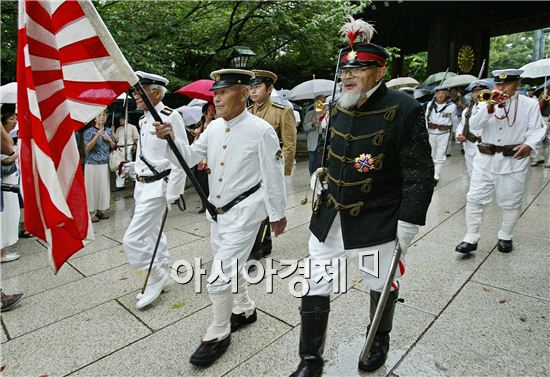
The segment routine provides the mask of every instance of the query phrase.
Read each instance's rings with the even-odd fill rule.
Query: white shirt
[[[139,176],[150,176],[154,174],[140,158],[141,154],[159,173],[167,169],[171,169],[171,173],[168,177],[168,183],[163,179],[149,183],[144,183],[136,182],[136,187],[134,193],[135,200],[143,200],[165,196],[171,201],[175,201],[184,190],[186,175],[178,162],[172,163],[168,156],[173,154],[169,153],[170,149],[166,141],[158,138],[153,125],[154,120],[150,112],[146,111],[144,116],[139,120],[139,140],[137,148],[135,167],[135,173]],[[164,114],[165,105],[160,101],[155,107],[162,120],[172,124],[177,141],[182,144],[188,145],[188,141],[182,117],[177,111],[172,110],[170,114]]]
[[[273,223],[285,217],[286,197],[284,176],[283,157],[278,138],[272,126],[262,119],[251,114],[245,109],[241,114],[229,121],[219,118],[212,121],[206,129],[192,145],[180,143],[178,145],[186,161],[193,166],[207,157],[210,171],[209,178],[209,201],[216,207],[222,207],[261,181],[262,185],[260,189],[233,207],[227,212],[218,216],[218,222],[227,231],[235,230],[261,221],[268,216]]]
[[[534,151],[538,142],[542,140],[546,131],[541,115],[537,100],[516,94],[505,102],[505,109],[494,105],[494,113],[489,113],[486,105],[480,106],[480,111],[470,119],[470,129],[474,132],[481,132],[482,142],[502,146],[520,144],[528,144]],[[474,160],[474,164],[480,164],[495,174],[506,174],[527,169],[529,165],[529,158],[516,159],[512,157],[504,156],[501,152],[490,155],[479,153]],[[508,117],[505,116],[508,111]]]
[[[451,102],[447,102],[440,104],[436,102],[434,107],[430,115],[430,110],[433,101],[430,101],[427,106],[426,111],[426,123],[432,123],[438,125],[449,126],[453,126],[453,121],[454,115],[456,111],[456,105]],[[428,133],[435,135],[445,134],[450,131],[441,131],[437,129],[428,129]]]

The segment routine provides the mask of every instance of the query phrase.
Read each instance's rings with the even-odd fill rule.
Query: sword
[[[365,362],[370,350],[382,316],[391,288],[402,251],[399,241],[397,238],[388,274],[386,278],[379,302],[378,303],[373,319],[370,325],[370,329],[364,346],[360,355],[360,360]]]
[[[166,220],[168,212],[168,207],[166,207],[163,216],[160,229],[158,235],[153,253],[148,269],[148,270],[143,287],[141,293],[143,294],[146,288],[151,272],[157,252],[160,241],[160,240]]]

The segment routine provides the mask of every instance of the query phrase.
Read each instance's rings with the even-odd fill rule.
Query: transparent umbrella
[[[300,100],[313,99],[319,95],[324,95],[326,96],[331,94],[334,86],[334,81],[330,80],[322,79],[312,79],[304,82],[296,86],[292,89],[287,97],[290,100],[295,101]]]
[[[521,75],[521,77],[526,78],[533,78],[550,77],[550,58],[544,58],[546,59],[541,59],[527,64],[519,68],[524,71]]]
[[[0,103],[4,104],[5,103],[17,103],[17,84],[16,82],[12,82],[1,86],[0,89]]]

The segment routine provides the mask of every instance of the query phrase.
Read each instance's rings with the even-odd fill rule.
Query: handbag
[[[114,172],[118,170],[121,163],[125,161],[124,154],[124,150],[119,148],[117,148],[110,152],[109,157],[109,168],[111,172]]]

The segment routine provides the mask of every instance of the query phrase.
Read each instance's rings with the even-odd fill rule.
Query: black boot
[[[316,377],[321,376],[323,367],[322,353],[324,348],[328,319],[330,308],[330,296],[304,296],[302,299],[301,310],[301,327],[299,353],[301,361],[296,371],[289,377]]]
[[[398,290],[396,289],[389,294],[376,334],[366,360],[360,360],[358,365],[359,369],[370,372],[374,371],[381,367],[385,362],[389,349],[389,344],[390,338],[389,334],[392,329],[392,325],[395,307],[398,297]],[[371,291],[370,294],[370,319],[372,323],[376,309],[381,296],[381,292]],[[370,330],[370,324],[367,329],[367,336]]]

